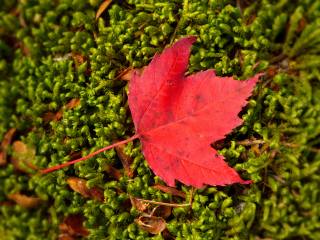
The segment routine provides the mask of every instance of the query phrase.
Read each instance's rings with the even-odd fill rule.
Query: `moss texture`
[[[178,239],[257,239],[262,238],[285,239],[320,239],[320,155],[319,151],[320,141],[320,0],[274,1],[270,0],[252,1],[206,0],[202,1],[180,0],[147,1],[143,0],[114,1],[95,23],[95,14],[103,0],[62,0],[58,1],[38,0],[5,0],[1,3],[0,22],[0,141],[11,128],[17,128],[16,140],[22,140],[28,147],[37,151],[31,162],[42,169],[70,161],[70,153],[81,150],[84,156],[112,143],[113,139],[125,139],[133,135],[132,122],[124,92],[128,90],[128,82],[113,79],[130,66],[137,68],[148,65],[154,54],[161,51],[172,42],[184,36],[199,36],[192,48],[188,74],[193,74],[201,70],[215,69],[218,76],[234,76],[241,81],[261,71],[267,73],[256,87],[248,105],[240,115],[245,122],[222,142],[215,144],[228,163],[238,171],[243,179],[251,179],[255,182],[249,186],[207,187],[195,190],[192,208],[175,207],[166,225],[171,234]],[[90,239],[163,239],[161,234],[153,235],[139,228],[134,219],[141,215],[133,206],[128,213],[123,203],[130,196],[169,203],[173,198],[182,203],[181,199],[151,187],[162,180],[154,176],[142,154],[139,141],[127,145],[126,153],[135,158],[132,167],[137,172],[133,179],[127,177],[114,148],[87,160],[46,175],[39,175],[30,167],[23,165],[31,175],[18,173],[10,163],[0,167],[0,239],[56,239],[59,234],[59,225],[67,214],[83,213],[87,220],[83,225],[90,230]],[[70,188],[65,180],[69,176],[77,176],[87,180],[87,187],[97,186],[104,190],[106,202],[85,198]],[[35,210],[28,210],[18,205],[6,205],[9,195],[18,192],[46,200]],[[45,114],[50,112],[55,113],[74,98],[80,98],[81,103],[71,110],[64,110],[61,121],[46,121]],[[118,181],[112,180],[105,172],[106,163],[121,170],[125,175]],[[79,66],[72,57],[72,52],[83,56],[86,61]],[[186,204],[190,196],[191,188],[180,184],[178,188],[187,194]],[[13,155],[13,146],[8,146],[8,153]],[[116,187],[123,190],[123,194],[117,195]],[[260,144],[251,144],[258,139]]]

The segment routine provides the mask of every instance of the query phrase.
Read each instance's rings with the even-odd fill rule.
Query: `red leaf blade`
[[[214,74],[214,70],[210,70],[193,75],[186,78],[184,77],[190,52],[190,46],[197,39],[193,37],[187,37],[180,40],[170,48],[165,50],[159,58],[157,54],[141,77],[135,75],[130,83],[129,103],[138,136],[141,141],[143,153],[153,171],[170,186],[175,186],[175,178],[185,184],[201,188],[203,184],[218,185],[232,184],[236,182],[246,184],[252,182],[242,180],[233,168],[228,167],[221,156],[209,145],[215,141],[220,140],[243,122],[237,115],[247,103],[246,99],[250,96],[258,79],[259,75],[245,81],[236,81],[231,78],[219,78]]]

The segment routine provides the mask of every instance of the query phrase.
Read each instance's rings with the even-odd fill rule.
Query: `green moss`
[[[242,114],[243,124],[227,137],[219,151],[226,159],[227,163],[238,171],[243,179],[251,179],[255,182],[249,186],[210,187],[195,190],[192,209],[180,207],[173,209],[172,216],[167,223],[167,228],[176,239],[253,239],[257,236],[278,239],[292,239],[298,236],[310,239],[319,239],[319,180],[320,155],[318,150],[320,131],[319,37],[320,1],[255,1],[242,12],[236,5],[235,1],[222,0],[196,1],[150,1],[130,0],[126,2],[113,2],[95,23],[95,14],[102,0],[64,0],[59,1],[26,0],[22,1],[4,1],[0,15],[0,92],[0,141],[9,129],[18,128],[17,138],[36,149],[36,157],[31,161],[41,169],[61,164],[70,161],[70,152],[82,150],[82,157],[112,143],[113,139],[125,139],[132,135],[132,119],[129,115],[127,99],[123,97],[123,90],[128,91],[128,83],[112,80],[131,65],[136,68],[148,65],[154,53],[162,51],[169,43],[185,36],[199,36],[196,42],[192,47],[188,75],[202,70],[215,69],[218,76],[233,76],[237,79],[246,79],[266,70],[270,73],[275,67],[275,76],[265,75],[256,87],[252,98]],[[150,186],[164,182],[154,176],[142,154],[139,141],[127,145],[126,153],[134,158],[132,169],[136,170],[136,177],[131,181],[126,174],[118,181],[110,180],[104,170],[107,163],[124,172],[114,148],[87,160],[45,175],[17,175],[12,164],[0,167],[0,233],[2,239],[55,239],[59,233],[58,226],[67,214],[83,213],[88,220],[83,225],[91,231],[90,239],[162,239],[161,235],[152,235],[140,229],[134,220],[140,213],[133,207],[128,213],[123,203],[130,196],[169,203],[174,197],[177,202],[187,203],[192,189],[181,184],[178,188],[187,194],[185,201]],[[86,199],[67,186],[67,176],[76,176],[86,179],[88,188],[96,185],[103,189],[107,202]],[[1,204],[8,199],[8,194],[19,191],[36,196],[47,201],[35,210],[26,210],[17,205],[7,207]],[[44,122],[44,115],[49,112],[55,113],[73,98],[80,98],[81,103],[71,110],[64,109],[61,121]],[[236,144],[252,137],[262,140],[270,145],[259,157],[249,146]],[[75,71],[75,61],[72,57],[72,51],[83,56],[85,61]],[[282,53],[286,59],[276,63],[270,60]],[[13,13],[17,7],[25,24],[19,22],[19,17]],[[30,56],[21,48],[22,44],[30,51]],[[118,196],[116,187],[125,192]]]

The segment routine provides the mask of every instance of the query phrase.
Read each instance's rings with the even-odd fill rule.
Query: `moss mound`
[[[5,0],[1,3],[0,20],[0,139],[3,143],[0,151],[0,239],[57,239],[60,233],[59,226],[66,216],[79,214],[84,217],[83,227],[90,232],[89,239],[161,239],[165,238],[190,239],[320,239],[320,149],[320,1],[263,0],[259,1],[205,0],[163,0],[159,1],[131,0],[112,1],[96,22],[96,14],[103,0],[62,0],[58,1],[38,0]],[[193,45],[187,74],[214,68],[218,76],[234,76],[240,81],[261,72],[266,73],[256,87],[248,105],[240,114],[244,123],[224,140],[214,144],[230,166],[234,167],[244,179],[255,180],[250,186],[235,185],[224,187],[206,186],[202,189],[195,189],[191,207],[175,207],[166,221],[166,232],[153,235],[140,228],[136,220],[141,214],[130,202],[130,196],[167,203],[189,203],[192,188],[178,183],[177,189],[187,196],[183,198],[151,186],[164,184],[159,178],[154,176],[142,154],[139,141],[129,142],[123,152],[134,160],[131,166],[132,175],[123,166],[114,148],[87,160],[45,175],[39,175],[37,170],[58,165],[86,155],[112,143],[116,139],[122,140],[134,135],[134,130],[127,101],[128,83],[118,78],[129,68],[139,68],[148,65],[153,55],[184,36],[199,36]],[[73,176],[85,179],[87,188],[97,187],[101,189],[106,200],[87,198],[71,188],[66,180]],[[107,166],[120,170],[121,177],[113,177],[105,171]],[[81,238],[81,236],[68,236],[67,240]],[[150,203],[150,210],[157,205]],[[22,203],[16,200],[23,196]]]

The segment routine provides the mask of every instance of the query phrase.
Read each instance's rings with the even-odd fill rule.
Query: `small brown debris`
[[[120,195],[125,192],[120,188],[117,186],[115,187],[117,191],[118,196],[119,195]]]
[[[259,157],[260,156],[260,152],[259,145],[257,142],[257,144],[253,144],[251,145],[251,149],[255,154],[256,157]],[[252,136],[250,139],[252,141],[258,140]]]
[[[86,238],[87,238],[90,233],[87,229],[83,227],[83,222],[87,219],[81,214],[78,214],[74,215],[68,215],[64,220],[64,222],[59,225],[59,229],[62,233],[67,234],[73,236],[82,236]]]
[[[66,234],[60,234],[57,239],[58,240],[79,240],[79,238]]]
[[[130,70],[134,67],[130,66],[128,68],[123,71],[119,71],[120,74],[112,80],[116,81],[122,78],[122,76],[123,76],[130,71]]]
[[[183,207],[190,206],[192,203],[191,199],[190,202],[186,204],[169,203],[159,202],[151,200],[140,199],[136,198],[136,200],[138,200],[142,202],[148,203],[161,205],[175,207]]]
[[[217,150],[220,150],[225,147],[225,142],[223,140],[219,140],[215,142],[212,144],[212,147]]]
[[[138,31],[134,36],[134,40],[135,39],[141,35],[142,34],[146,32],[143,30]]]
[[[280,52],[278,56],[277,54],[277,56],[272,58],[272,59],[269,60],[270,63],[277,63],[285,59],[286,57],[287,56],[281,53],[280,55]]]
[[[260,150],[260,154],[261,154],[268,148],[270,143],[268,142],[264,144]]]
[[[0,201],[0,206],[4,206],[9,207],[15,205],[15,202],[11,201],[2,201],[1,203]]]
[[[135,220],[139,225],[140,228],[148,232],[153,234],[157,234],[165,229],[165,223],[166,223],[164,219],[160,217],[148,216],[142,216]]]
[[[136,73],[139,77],[142,76],[142,75],[144,72],[146,68],[146,66],[144,66],[144,67],[136,69],[133,69],[127,72],[123,75],[122,75],[120,79],[124,81],[130,81],[134,74],[136,71]]]
[[[123,96],[122,107],[124,107],[127,100],[127,96],[125,88],[123,88],[123,95],[122,93]]]
[[[83,150],[75,151],[71,150],[70,155],[69,153],[69,157],[70,161],[75,160],[81,157],[82,151]]]
[[[43,200],[38,198],[29,197],[25,195],[23,195],[18,192],[18,193],[13,194],[9,194],[8,197],[9,199],[14,201],[19,205],[24,208],[30,209],[35,208],[40,204],[46,201]]]
[[[259,236],[255,236],[255,238],[253,239],[258,240],[276,240],[273,238],[260,238]]]
[[[95,38],[96,40],[99,36],[97,31],[93,31],[94,40]]]
[[[104,191],[98,187],[96,186],[91,187],[90,189],[86,187],[86,185],[87,181],[83,179],[76,177],[68,177],[67,180],[68,183],[71,188],[75,191],[79,193],[86,198],[88,197],[94,199],[99,199],[102,201],[104,201]]]
[[[18,16],[19,12],[20,14],[20,9],[18,8],[12,8],[9,12],[9,14],[15,16],[15,17]]]
[[[38,170],[38,166],[34,165],[32,162],[32,161],[34,158],[36,153],[36,149],[34,148],[28,148],[26,144],[21,141],[15,141],[13,144],[14,149],[14,153],[12,157],[10,159],[11,164],[13,164],[16,170],[23,172],[26,172],[26,169],[21,166],[20,163],[21,162],[22,162],[29,167],[34,169],[37,170]]]
[[[162,231],[163,238],[168,239],[177,239],[175,237],[171,235],[168,229],[164,229],[163,233]]]
[[[27,28],[28,27],[26,23],[25,22],[24,18],[23,17],[23,12],[20,11],[20,9],[15,9],[14,12],[10,12],[10,14],[14,15],[12,16],[17,16],[18,14],[18,18],[20,26],[25,27],[23,28]]]
[[[82,54],[77,53],[74,51],[73,50],[71,55],[72,57],[75,62],[75,70],[77,70],[79,66],[80,65],[81,65],[86,62],[88,63],[88,65],[86,69],[85,70],[86,73],[90,75],[92,71],[91,72],[90,65],[91,59],[88,58],[81,55]]]
[[[304,17],[298,21],[299,26],[296,32],[296,34],[298,34],[303,31],[303,30],[307,25],[308,24],[306,18]]]
[[[282,132],[280,136],[280,141],[285,142],[287,140],[284,134]]]
[[[14,128],[10,130],[5,134],[5,135],[1,144],[0,153],[0,166],[2,166],[6,164],[7,162],[7,150],[6,152],[5,147],[11,145],[12,139],[15,133],[16,133],[16,129]]]
[[[249,6],[251,5],[250,2],[242,0],[237,0],[236,3],[237,8],[239,9],[242,17],[242,21],[243,20],[246,25],[247,23],[247,21],[243,15],[244,10]]]
[[[123,205],[128,212],[130,212],[131,208],[132,208],[132,204],[130,200],[131,199],[125,199],[127,200],[122,200],[123,204]],[[117,191],[117,195],[119,196],[123,193],[125,192],[120,188],[117,186],[115,187]]]
[[[54,112],[49,112],[45,113],[43,117],[43,120],[46,124],[46,122],[49,122],[54,118],[55,114]]]
[[[71,139],[71,137],[65,137],[67,138],[63,138],[61,141],[61,144],[65,145],[67,141]]]
[[[100,6],[96,14],[95,22],[96,21],[97,21],[100,16],[112,2],[114,0],[107,0],[103,2]]]
[[[118,180],[123,176],[121,172],[122,171],[120,171],[112,166],[110,165],[106,165],[105,171],[107,172],[109,176],[117,180]]]
[[[133,207],[134,206],[138,211],[143,212],[148,212],[148,206],[146,205],[140,200],[130,195],[130,199]]]
[[[19,43],[21,49],[24,56],[30,56],[31,54],[30,50],[21,42],[20,41],[20,45]]]
[[[115,147],[117,154],[122,164],[126,171],[126,173],[131,179],[134,175],[134,170],[129,167],[133,164],[133,158],[129,156],[125,153],[123,151],[126,147],[128,145],[124,144],[122,144]],[[114,140],[114,143],[121,142],[118,140]]]
[[[271,173],[268,173],[267,175],[272,177],[283,184],[285,183],[285,180],[284,180],[279,176],[275,174]]]
[[[77,71],[79,64],[83,64],[84,62],[84,57],[82,55],[75,53],[77,52],[72,51],[72,58],[74,59],[75,63],[75,68]]]
[[[123,202],[123,205],[128,212],[130,212],[130,211],[132,207],[131,201],[128,199],[126,200],[121,201]]]
[[[275,74],[276,69],[275,66],[273,66],[267,69],[266,70],[266,71],[269,75],[272,79],[274,77],[276,73]]]
[[[291,192],[295,197],[300,198],[301,198],[301,194],[300,196],[297,191],[295,189],[291,189]]]
[[[66,106],[66,111],[67,111],[74,108],[75,107],[79,104],[80,104],[80,98],[75,98],[71,100]],[[59,121],[62,117],[63,113],[63,108],[61,108],[55,115],[52,119],[53,120]]]
[[[81,103],[80,100],[80,98],[75,98],[71,100],[66,106],[66,111],[70,110],[77,106],[77,105]]]
[[[278,84],[275,84],[273,88],[274,93],[275,92],[278,92],[280,88]]]
[[[259,64],[263,61],[260,60],[258,61],[252,66],[252,70],[254,71],[255,70],[258,65],[259,67]]]
[[[156,206],[152,211],[151,216],[160,217],[164,218],[162,219],[167,219],[171,214],[171,207],[163,205],[158,205],[160,206]]]
[[[270,158],[274,159],[275,158],[277,153],[278,153],[278,151],[275,147],[274,149],[271,149],[270,154]]]
[[[153,185],[155,186],[151,186],[158,189],[161,191],[169,193],[174,196],[179,196],[185,199],[186,198],[186,194],[181,191],[177,190],[174,188],[161,185]]]
[[[252,14],[250,17],[250,19],[247,25],[250,25],[254,20],[257,16],[256,14]]]

